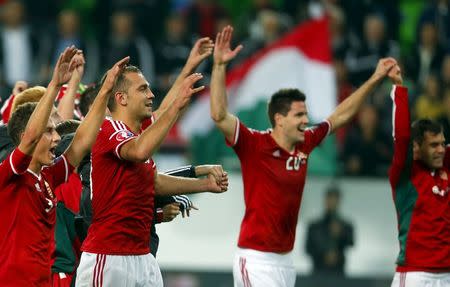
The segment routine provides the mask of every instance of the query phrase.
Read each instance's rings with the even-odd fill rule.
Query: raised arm
[[[212,40],[208,37],[198,39],[191,50],[190,54],[182,70],[176,79],[174,83],[169,91],[162,101],[158,109],[153,112],[154,119],[158,119],[162,112],[166,110],[173,101],[178,93],[181,87],[184,80],[195,71],[196,68],[208,57],[212,54],[213,49],[214,45]]]
[[[237,118],[235,116],[228,112],[228,104],[227,100],[225,79],[226,73],[226,66],[238,53],[242,49],[242,45],[238,45],[234,50],[231,50],[230,45],[232,37],[233,29],[231,26],[226,26],[222,31],[217,34],[214,52],[214,61],[211,79],[211,102],[210,100],[211,117],[214,121],[216,125],[222,132],[228,141],[232,142],[233,140],[237,122]]]
[[[73,166],[77,166],[83,158],[90,150],[96,139],[99,130],[104,119],[108,100],[112,89],[118,76],[129,61],[129,57],[125,57],[114,65],[108,72],[105,80],[97,96],[94,101],[90,110],[83,121],[82,121],[75,134],[73,141],[65,153],[69,161]]]
[[[227,173],[224,172],[221,177],[219,183],[211,173],[208,177],[200,179],[195,178],[191,178],[177,177],[159,173],[155,174],[155,195],[173,195],[188,194],[206,192],[221,193],[227,191],[228,187],[228,178]]]
[[[162,112],[158,120],[153,124],[146,128],[144,132],[136,138],[125,143],[120,150],[120,157],[126,160],[137,162],[144,162],[149,159],[152,155],[159,147],[169,131],[178,118],[181,112],[188,104],[193,94],[194,94],[204,89],[204,85],[193,89],[193,85],[202,78],[202,75],[198,73],[194,73],[184,80],[179,93],[173,102],[166,110]]]
[[[75,67],[79,64],[74,56],[78,50],[73,46],[72,47],[66,48],[59,58],[55,66],[52,78],[43,97],[41,99],[37,105],[28,122],[19,146],[18,145],[19,150],[28,155],[32,155],[36,146],[47,127],[48,120],[52,110],[56,95],[62,85],[69,80]]]
[[[402,80],[400,68],[396,65],[388,74],[394,85],[390,95],[393,102],[393,130],[394,152],[391,166],[389,172],[389,178],[392,187],[395,187],[401,179],[402,175],[403,175],[409,178],[410,169],[412,165],[413,153],[411,135],[411,127],[408,94],[407,88],[402,86]]]
[[[368,95],[375,89],[382,80],[386,77],[388,73],[396,64],[396,60],[392,58],[384,58],[379,61],[375,71],[369,79],[347,98],[340,104],[339,104],[335,110],[328,119],[331,124],[331,133],[350,122],[357,113],[363,104]]]
[[[75,69],[70,80],[69,81],[66,92],[59,102],[57,109],[59,114],[63,120],[73,119],[74,115],[75,101],[76,93],[84,73],[84,69],[85,61],[82,51],[78,51],[77,56],[82,59],[82,63]]]

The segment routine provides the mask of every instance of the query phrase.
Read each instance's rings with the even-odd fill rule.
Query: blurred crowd
[[[1,98],[5,101],[16,81],[24,80],[32,84],[47,84],[52,66],[63,49],[72,43],[83,50],[87,63],[83,83],[97,82],[103,72],[120,58],[130,54],[132,64],[139,66],[150,83],[158,102],[169,89],[183,65],[195,40],[207,36],[213,38],[225,25],[232,24],[236,31],[236,42],[243,44],[245,48],[231,65],[237,65],[256,51],[272,43],[297,24],[307,19],[326,14],[330,20],[330,31],[339,101],[343,100],[372,73],[380,57],[392,56],[399,60],[403,69],[406,84],[410,90],[412,114],[415,119],[427,117],[438,120],[443,124],[446,140],[450,138],[450,0],[249,0],[245,1],[225,0],[220,1],[208,0],[46,0],[36,1],[0,0],[1,29],[0,34],[0,76]],[[390,87],[387,83],[372,95],[353,124],[336,135],[342,174],[361,176],[385,176],[392,156],[392,138],[390,134],[392,122],[390,99],[388,95]],[[203,81],[208,84],[211,63],[205,62],[198,70],[205,74]]]

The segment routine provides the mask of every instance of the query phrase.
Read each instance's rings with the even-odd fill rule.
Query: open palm
[[[206,58],[212,54],[213,49],[214,45],[213,41],[210,38],[206,37],[198,40],[196,42],[191,50],[190,54],[188,58],[188,62],[193,66],[196,67]]]
[[[216,41],[214,51],[214,60],[215,64],[226,64],[234,58],[239,52],[243,47],[242,45],[238,45],[233,51],[230,46],[232,37],[233,29],[231,26],[226,26],[222,31],[218,33],[216,37]]]
[[[56,84],[61,85],[67,82],[71,77],[74,68],[80,64],[78,59],[73,60],[74,57],[78,50],[73,46],[66,48],[59,58],[55,66],[53,74],[52,79]]]

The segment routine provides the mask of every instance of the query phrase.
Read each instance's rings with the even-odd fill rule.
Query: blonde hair
[[[27,103],[38,102],[42,98],[46,91],[46,88],[41,86],[34,86],[23,91],[17,95],[15,97],[12,106],[11,110],[11,114],[21,105]]]

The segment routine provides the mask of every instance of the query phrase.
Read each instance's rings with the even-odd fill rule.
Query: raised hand
[[[78,50],[73,46],[72,46],[65,49],[61,54],[55,66],[51,81],[58,86],[60,86],[67,82],[71,78],[73,70],[79,65],[84,64],[84,58],[82,62],[80,58],[73,59]]]
[[[224,192],[228,190],[228,176],[226,172],[224,172],[220,179],[220,181],[216,181],[216,179],[213,174],[209,174],[207,178],[209,187],[208,190],[211,192],[216,193],[220,193]]]
[[[111,92],[113,88],[118,76],[124,69],[128,63],[130,59],[130,57],[128,56],[124,58],[115,63],[112,68],[107,71],[107,74],[105,80],[104,80],[100,91],[107,93]]]
[[[72,75],[72,79],[74,79],[74,78],[79,82],[83,76],[84,72],[85,60],[83,53],[81,50],[78,50],[74,57],[73,56],[73,61],[80,63],[74,67],[74,70]]]
[[[180,94],[176,97],[173,103],[179,110],[181,110],[185,107],[186,107],[190,100],[193,94],[197,93],[205,88],[204,86],[196,87],[198,88],[193,88],[193,85],[198,81],[203,78],[202,74],[198,73],[194,73],[189,76],[185,79],[184,79],[180,90]]]
[[[397,61],[393,58],[389,57],[387,58],[383,58],[379,60],[376,68],[372,76],[373,77],[377,80],[380,80],[386,77],[391,69],[396,65],[397,65]]]
[[[403,83],[400,66],[396,65],[388,72],[388,76],[395,85],[402,85]]]
[[[231,42],[233,30],[232,26],[227,25],[222,31],[217,34],[216,39],[214,51],[214,64],[221,65],[227,64],[229,62],[236,56],[243,47],[242,45],[238,45],[234,50],[231,50]]]
[[[191,51],[187,61],[187,65],[193,69],[194,69],[205,59],[212,54],[214,46],[214,44],[212,40],[208,37],[204,37],[196,41]]]

